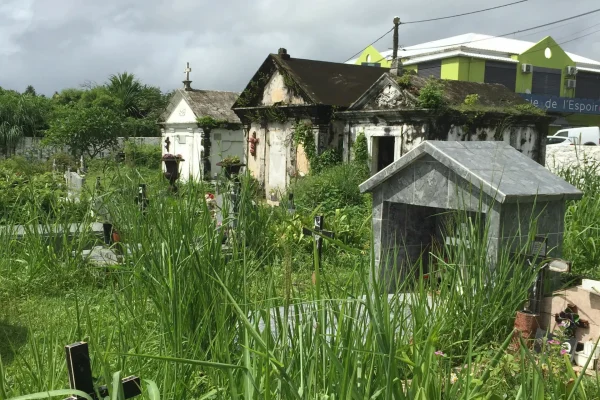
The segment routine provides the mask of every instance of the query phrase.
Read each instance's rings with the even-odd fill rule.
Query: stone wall
[[[44,147],[41,144],[41,138],[26,137],[21,140],[16,149],[15,155],[22,156],[35,161],[45,161],[51,158],[54,154],[62,151],[59,149]],[[161,139],[160,137],[137,137],[127,139],[138,144],[156,145],[160,145]],[[98,156],[98,158],[104,158],[110,156],[111,153],[115,151],[122,151],[124,147],[125,138],[119,138],[119,143],[115,149],[105,151]],[[65,148],[61,150],[66,153],[68,149]],[[0,158],[5,158],[4,156],[0,155]]]
[[[600,146],[581,146],[551,145],[546,147],[546,167],[555,173],[562,168],[573,166],[584,166],[586,162],[593,161],[600,162]]]

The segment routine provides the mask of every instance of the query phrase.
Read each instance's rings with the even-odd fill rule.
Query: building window
[[[366,57],[366,62],[369,63],[371,62],[371,56],[369,53]]]
[[[502,84],[510,90],[514,92],[516,88],[517,65],[513,64],[500,62],[486,61],[485,65],[484,82],[492,84]]]
[[[561,88],[561,74],[563,72],[559,69],[553,69],[534,66],[533,69],[532,90],[532,94],[556,96],[560,96]]]
[[[577,83],[575,91],[575,97],[578,98],[592,99],[596,100],[600,99],[600,74],[588,72],[580,71],[577,73],[576,80]]]
[[[417,71],[418,76],[426,78],[433,77],[439,79],[441,78],[441,60],[434,60],[436,61],[425,62],[418,64]]]

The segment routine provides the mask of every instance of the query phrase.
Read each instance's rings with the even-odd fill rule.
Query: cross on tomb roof
[[[190,76],[189,75],[192,70],[189,64],[189,62],[187,62],[186,66],[186,70],[185,68],[184,72],[186,75],[186,80],[188,81],[190,80]]]

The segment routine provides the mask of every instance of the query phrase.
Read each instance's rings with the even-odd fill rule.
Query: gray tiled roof
[[[505,142],[489,142],[426,141],[360,185],[361,192],[369,192],[406,167],[416,160],[428,154],[436,160],[476,187],[481,187],[485,193],[493,197],[500,202],[511,202],[519,200],[539,200],[580,199],[583,193],[573,186],[528,157],[524,155]]]
[[[201,90],[195,89],[188,91],[181,89],[177,89],[162,117],[165,121],[183,97],[197,117],[204,117],[208,116],[218,120],[225,120],[231,123],[239,123],[241,122],[235,113],[230,109],[239,96],[239,93],[235,92],[208,90]]]

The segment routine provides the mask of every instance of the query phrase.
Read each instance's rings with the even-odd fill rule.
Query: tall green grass
[[[350,284],[341,283],[340,270],[327,261],[316,268],[316,284],[295,285],[293,271],[312,269],[313,242],[300,232],[311,218],[257,205],[249,177],[242,178],[237,219],[233,214],[233,198],[225,197],[222,227],[211,219],[203,195],[210,189],[201,184],[185,184],[177,197],[168,193],[162,182],[150,188],[151,204],[144,215],[134,201],[140,177],[128,172],[106,181],[110,211],[123,242],[115,248],[123,254],[124,263],[107,269],[89,266],[70,254],[80,252],[88,239],[62,237],[62,246],[49,245],[38,231],[17,242],[6,234],[0,238],[8,246],[0,247],[0,272],[3,301],[10,301],[17,295],[33,298],[33,305],[21,300],[20,306],[35,315],[36,304],[54,312],[40,325],[16,310],[9,315],[14,320],[25,320],[29,330],[25,343],[15,343],[13,361],[0,363],[0,397],[8,398],[67,387],[63,346],[82,339],[90,343],[93,370],[99,384],[112,384],[116,372],[139,375],[144,381],[144,398],[183,399],[237,398],[254,399],[482,399],[511,398],[593,398],[600,393],[600,385],[590,380],[580,381],[561,357],[553,358],[557,371],[550,375],[540,365],[549,361],[524,349],[512,354],[508,351],[515,312],[522,307],[535,271],[502,253],[494,268],[490,268],[485,222],[467,220],[463,213],[456,213],[457,222],[468,223],[469,248],[438,248],[435,257],[439,270],[445,270],[440,285],[434,285],[420,273],[424,258],[409,266],[418,278],[401,282],[390,295],[382,282],[369,278],[376,276],[374,258],[369,249],[347,246],[342,239],[326,240],[325,251],[353,261],[343,276]]]

